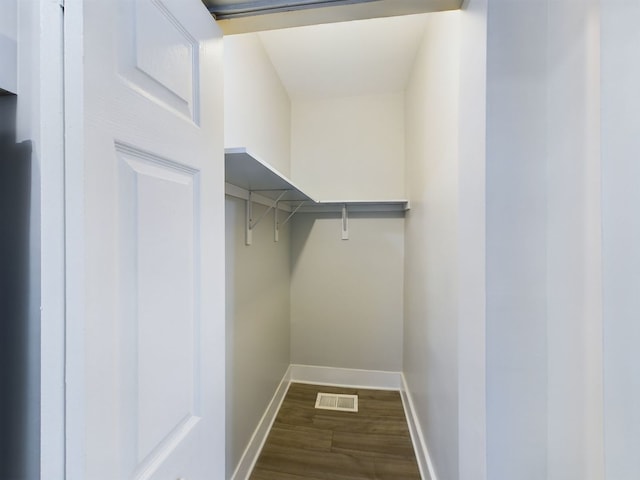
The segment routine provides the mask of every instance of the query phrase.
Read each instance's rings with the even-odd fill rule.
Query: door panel
[[[119,201],[120,215],[120,265],[118,282],[122,298],[127,300],[120,315],[123,322],[117,343],[125,346],[128,338],[135,339],[130,349],[122,349],[120,354],[125,376],[130,368],[133,383],[130,387],[137,393],[137,410],[132,411],[133,418],[123,418],[122,422],[131,422],[137,426],[137,436],[128,440],[133,444],[128,451],[135,454],[135,464],[139,465],[164,454],[174,438],[186,435],[199,421],[200,412],[197,405],[199,357],[197,346],[199,322],[194,306],[199,302],[198,243],[199,192],[197,171],[189,167],[118,145],[121,164]]]
[[[129,83],[130,87],[172,109],[199,124],[200,89],[198,80],[200,59],[198,53],[199,43],[168,7],[158,0],[136,0],[124,6],[121,14],[124,20],[120,26],[119,45],[119,68],[122,78]]]
[[[64,25],[67,35],[81,29],[83,37],[82,102],[69,99],[66,106],[81,116],[82,157],[70,166],[83,169],[84,217],[70,219],[71,231],[81,236],[85,251],[82,258],[84,291],[69,295],[69,301],[82,305],[84,332],[76,337],[83,347],[68,349],[69,372],[85,369],[82,381],[70,382],[68,395],[83,394],[85,411],[70,412],[69,452],[80,451],[84,460],[83,480],[145,479],[224,479],[224,267],[223,212],[224,188],[222,118],[221,34],[199,0],[125,0],[109,2],[69,2],[66,10],[77,8]],[[72,430],[78,423],[84,427],[82,433]],[[71,53],[65,62],[77,61]]]

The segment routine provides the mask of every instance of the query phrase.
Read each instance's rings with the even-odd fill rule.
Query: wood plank
[[[329,430],[323,430],[297,425],[281,425],[272,427],[269,436],[269,445],[275,447],[286,447],[304,450],[315,450],[327,452],[331,452],[333,432]]]
[[[375,474],[374,478],[377,480],[420,480],[421,477],[419,471],[415,458],[411,461],[408,459],[403,460],[391,459],[382,459],[376,458],[374,462],[375,468]]]
[[[258,462],[263,469],[302,476],[320,477],[327,480],[368,479],[375,478],[375,464],[369,459],[353,455],[338,454],[333,452],[322,452],[297,449],[274,447],[266,445]]]
[[[374,479],[419,480],[420,476],[399,392],[353,388],[332,387],[293,383],[290,387],[252,474],[250,480],[348,480]],[[359,412],[345,412],[314,409],[317,392],[355,394],[359,396]]]
[[[308,475],[302,476],[275,471],[270,471],[258,466],[256,466],[251,475],[251,480],[326,480],[322,477],[313,477]]]
[[[402,460],[402,459],[410,458],[414,453],[409,435],[397,435],[382,433],[342,432],[334,432],[331,448],[331,451],[339,453],[363,455],[386,459],[391,458]]]

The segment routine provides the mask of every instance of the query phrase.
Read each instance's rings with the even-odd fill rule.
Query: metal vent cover
[[[320,392],[317,395],[315,408],[319,409],[352,412],[358,412],[358,395],[339,394],[335,394]]]

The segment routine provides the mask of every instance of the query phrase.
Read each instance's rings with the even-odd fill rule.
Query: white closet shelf
[[[408,200],[398,200],[350,201],[346,200],[330,201],[319,201],[310,195],[304,192],[289,179],[246,149],[247,148],[225,148],[225,193],[246,200],[246,214],[245,219],[246,245],[252,245],[252,232],[270,211],[274,211],[274,240],[278,241],[280,227],[284,225],[297,213],[341,212],[342,220],[342,240],[349,239],[348,223],[348,213],[366,213],[403,212],[409,209]],[[267,206],[267,210],[254,218],[253,203],[260,203]],[[284,219],[279,218],[279,210],[290,212]]]
[[[340,212],[343,206],[347,206],[350,212],[374,213],[391,212],[403,212],[409,210],[409,201],[405,199],[379,200],[339,200],[321,201],[306,193],[302,189],[289,179],[265,162],[243,147],[225,149],[225,182],[248,192],[254,192],[267,199],[275,201],[280,197],[280,201],[293,202],[306,202],[297,211],[301,213]]]
[[[225,148],[225,182],[250,192],[256,192],[262,196],[275,201],[282,193],[286,192],[280,201],[306,201],[318,203],[313,197],[305,193],[289,179],[245,148]]]

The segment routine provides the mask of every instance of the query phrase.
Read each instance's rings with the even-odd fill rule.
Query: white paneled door
[[[222,34],[199,0],[67,0],[65,7],[65,88],[67,204],[67,459],[67,478],[77,480],[204,480],[224,478],[224,167],[222,131]]]

